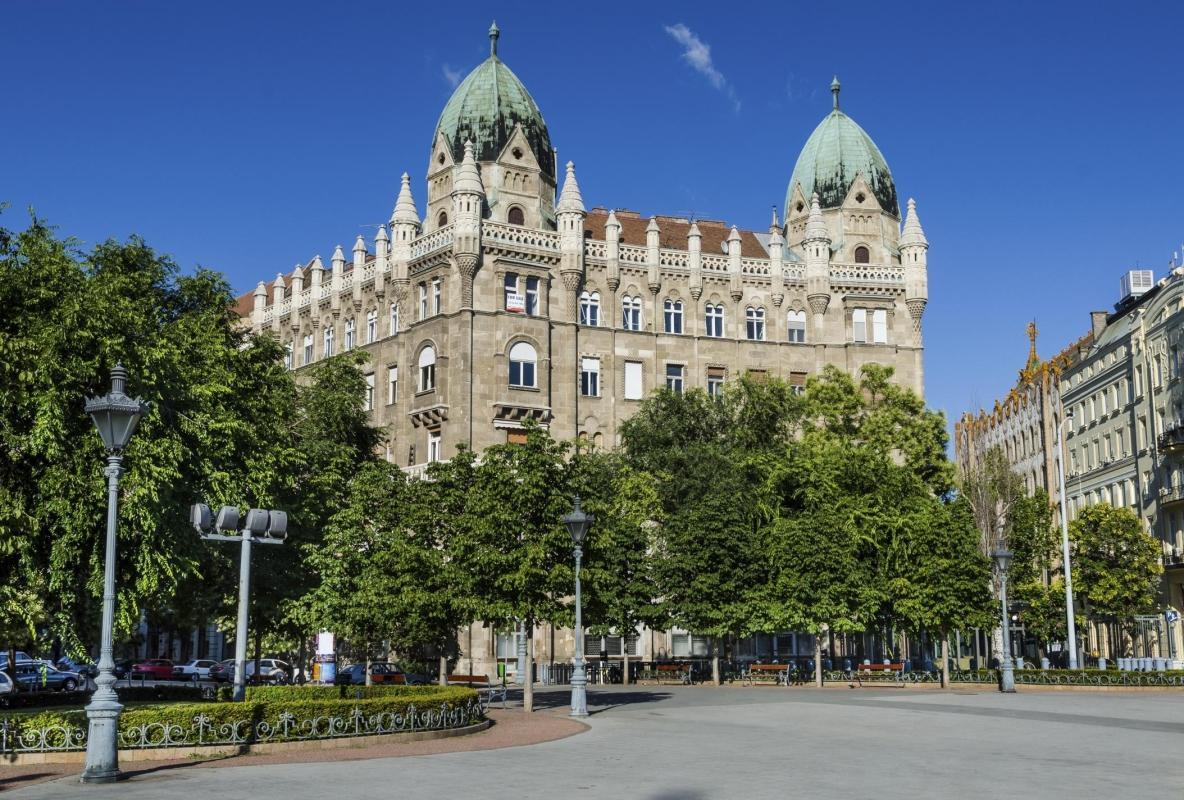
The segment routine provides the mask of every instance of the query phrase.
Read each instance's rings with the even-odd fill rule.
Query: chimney
[[[1093,337],[1097,339],[1107,326],[1107,320],[1109,315],[1107,311],[1093,311],[1090,313],[1091,319],[1091,329]]]

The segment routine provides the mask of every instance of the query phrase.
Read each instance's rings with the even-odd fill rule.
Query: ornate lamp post
[[[563,521],[573,541],[575,562],[575,631],[576,637],[571,684],[572,688],[570,717],[587,717],[586,688],[587,680],[584,661],[584,639],[582,623],[580,572],[582,556],[582,544],[594,521],[594,515],[584,512],[581,508],[579,495],[574,498],[574,510],[563,517]]]
[[[1065,487],[1064,447],[1063,430],[1066,424],[1072,426],[1073,416],[1071,411],[1067,411],[1061,423],[1057,425],[1057,455],[1060,496],[1060,522],[1062,537],[1062,551],[1066,604],[1068,660],[1069,669],[1077,669],[1078,665],[1071,563],[1067,516],[1067,499]]]
[[[124,391],[128,371],[119,364],[111,372],[112,390],[107,396],[87,400],[85,408],[95,423],[108,454],[105,472],[108,479],[108,503],[100,659],[95,691],[86,709],[88,720],[88,734],[85,767],[80,780],[85,783],[112,782],[118,777],[118,751],[117,746],[118,720],[122,707],[114,690],[113,623],[115,600],[115,575],[116,529],[119,478],[122,472],[122,454],[147,407],[140,399],[127,396]]]
[[[993,551],[992,556],[996,563],[1000,580],[1000,591],[1002,611],[1002,627],[1003,650],[1001,657],[1001,684],[1000,691],[1006,693],[1015,693],[1014,667],[1011,655],[1010,626],[1007,597],[1007,572],[1014,553],[1005,549]]]

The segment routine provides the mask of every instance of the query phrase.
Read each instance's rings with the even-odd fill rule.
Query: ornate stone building
[[[499,30],[490,28],[490,55],[457,86],[429,141],[423,214],[404,173],[392,216],[371,244],[358,236],[349,259],[339,245],[327,265],[317,256],[239,299],[239,310],[256,332],[276,335],[286,348],[289,366],[297,371],[331,354],[362,347],[371,355],[370,391],[373,419],[389,436],[387,457],[413,472],[465,445],[476,450],[520,436],[526,419],[548,427],[558,439],[582,435],[598,446],[616,446],[619,426],[654,388],[720,390],[724,382],[744,372],[775,374],[799,385],[828,363],[852,372],[869,362],[893,366],[897,381],[923,393],[922,318],[927,299],[927,242],[911,199],[903,220],[891,171],[870,136],[839,108],[839,81],[832,83],[833,109],[809,136],[790,177],[781,215],[775,208],[768,230],[750,231],[724,222],[585,207],[572,162],[560,170],[547,126],[535,100],[498,54]],[[674,640],[652,646],[673,653]]]

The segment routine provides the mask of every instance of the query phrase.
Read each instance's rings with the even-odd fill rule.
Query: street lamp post
[[[1000,592],[1002,611],[1002,627],[1003,650],[1001,657],[1001,684],[1000,691],[1006,693],[1015,693],[1014,667],[1011,655],[1010,624],[1007,599],[1007,575],[1009,564],[1013,556],[1012,551],[1001,549],[992,553],[998,569],[1000,581]]]
[[[580,572],[582,557],[582,544],[594,521],[594,515],[584,512],[581,508],[579,495],[574,498],[574,510],[563,517],[563,521],[572,539],[574,546],[575,570],[575,632],[576,636],[571,683],[572,688],[570,717],[588,717],[586,697],[586,689],[587,679],[584,660],[584,638],[582,620]]]
[[[1067,502],[1065,482],[1063,427],[1066,422],[1071,424],[1073,417],[1072,412],[1067,412],[1063,420],[1057,427],[1058,472],[1060,493],[1060,521],[1062,536],[1062,551],[1064,574],[1067,627],[1067,638],[1069,669],[1078,669],[1074,602],[1073,598],[1067,515]]]
[[[113,652],[113,621],[115,601],[115,575],[116,533],[119,479],[122,473],[122,454],[147,407],[140,399],[125,395],[126,369],[119,363],[111,372],[112,390],[105,396],[87,400],[85,408],[97,427],[107,452],[108,501],[100,657],[95,690],[87,707],[88,729],[86,759],[81,781],[85,783],[113,782],[118,777],[118,720],[122,708],[114,688],[115,682]]]
[[[248,635],[248,625],[251,547],[252,543],[267,544],[282,544],[287,534],[287,515],[285,511],[257,509],[252,508],[248,512],[245,524],[239,533],[239,509],[234,506],[222,506],[215,521],[209,507],[204,504],[196,504],[191,507],[191,522],[202,539],[235,542],[241,542],[240,569],[240,581],[236,638],[235,670],[233,700],[237,702],[245,699],[246,648]],[[223,535],[229,530],[235,535]]]

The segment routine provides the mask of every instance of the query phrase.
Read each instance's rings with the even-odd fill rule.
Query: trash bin
[[[504,680],[506,676],[506,666],[505,662],[499,662],[497,666],[497,673],[498,677]]]
[[[1099,658],[1097,662],[1098,669],[1103,670],[1107,669],[1107,662],[1105,658]]]
[[[1046,657],[1041,657],[1040,662],[1040,668],[1043,670],[1048,670],[1050,667],[1050,660]]]
[[[1154,659],[1154,670],[1158,672],[1166,671],[1167,665],[1166,659],[1158,657]]]

